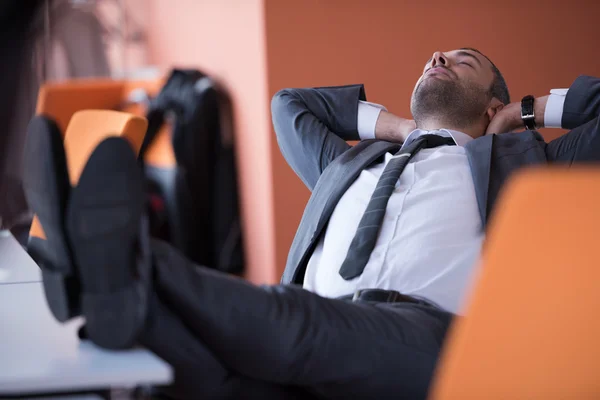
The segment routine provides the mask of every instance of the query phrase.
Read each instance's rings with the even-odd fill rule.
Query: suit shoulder
[[[544,140],[540,133],[537,131],[526,130],[521,132],[509,133],[495,134],[494,141],[501,143],[536,142],[544,142]]]

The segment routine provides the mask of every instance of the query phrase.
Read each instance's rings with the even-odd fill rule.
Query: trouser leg
[[[159,388],[159,392],[175,399],[229,399],[250,398],[273,399],[303,399],[307,397],[297,388],[287,387],[242,376],[226,368],[201,340],[196,337],[185,325],[161,300],[158,296],[153,296],[150,300],[148,319],[143,331],[139,339],[140,344],[148,348],[172,366],[174,373],[174,382],[166,388]]]
[[[375,305],[359,304],[324,298],[295,287],[286,286],[256,287],[242,280],[194,265],[165,243],[155,242],[153,246],[157,276],[156,286],[170,306],[228,367],[246,376],[261,380],[290,385],[300,385],[329,398],[353,396],[372,397],[394,395],[398,398],[425,398],[451,316],[449,313],[424,306],[402,303],[391,305]]]

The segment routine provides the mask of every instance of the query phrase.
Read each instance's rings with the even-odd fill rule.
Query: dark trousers
[[[199,398],[260,398],[264,399],[333,398],[415,399],[425,398],[452,314],[431,307],[407,303],[392,303],[364,304],[324,298],[297,287],[283,286],[256,287],[242,280],[194,265],[165,243],[154,242],[155,268],[154,291],[147,324],[139,341],[172,365],[175,372],[175,384],[168,391],[172,397]]]

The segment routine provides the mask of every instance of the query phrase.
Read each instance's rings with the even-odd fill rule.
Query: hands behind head
[[[521,101],[506,105],[494,114],[490,121],[485,134],[495,133],[499,134],[512,132],[518,130],[526,129],[521,118]],[[549,95],[545,96],[535,98],[534,105],[535,120],[537,128],[542,128],[544,125],[545,110]]]

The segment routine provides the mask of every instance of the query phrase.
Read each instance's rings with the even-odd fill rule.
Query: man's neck
[[[429,119],[424,121],[420,121],[417,125],[417,129],[429,131],[444,129],[456,131],[465,133],[473,138],[477,138],[481,136],[485,130],[481,126],[477,125],[471,126],[456,126],[456,124],[452,124],[447,122],[447,121],[435,119]]]

